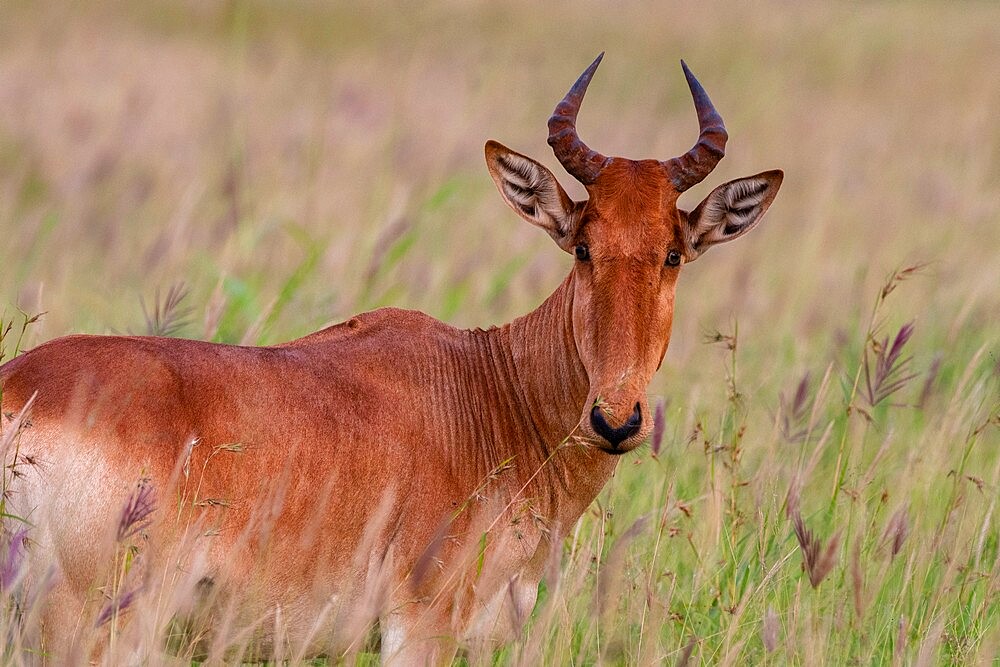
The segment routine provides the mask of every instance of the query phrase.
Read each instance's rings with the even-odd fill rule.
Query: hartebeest
[[[9,441],[16,441],[19,476],[9,491],[11,512],[31,521],[33,572],[53,572],[44,606],[42,640],[51,651],[68,651],[73,637],[94,624],[121,509],[139,480],[157,493],[158,506],[139,546],[148,585],[183,575],[194,593],[213,598],[216,623],[257,623],[257,646],[266,652],[279,608],[287,644],[320,652],[351,640],[350,633],[378,620],[383,658],[406,663],[446,658],[460,642],[476,637],[508,638],[533,606],[542,571],[561,535],[574,524],[613,474],[620,455],[640,445],[654,426],[644,391],[667,351],[679,269],[715,244],[741,236],[757,224],[777,193],[783,174],[775,169],[716,187],[691,213],[677,208],[678,195],[704,179],[723,156],[728,133],[705,91],[682,62],[701,128],[697,142],[685,155],[664,161],[607,157],[587,147],[575,131],[576,116],[600,55],[571,88],[548,121],[548,142],[565,170],[584,185],[590,198],[573,202],[546,167],[491,140],[484,148],[488,169],[506,203],[525,220],[545,230],[576,261],[567,278],[536,310],[501,327],[461,331],[418,312],[386,307],[285,344],[260,349],[154,337],[71,336],[45,343],[0,367],[3,422]],[[30,402],[30,425],[17,417]],[[347,619],[361,613],[360,627]]]

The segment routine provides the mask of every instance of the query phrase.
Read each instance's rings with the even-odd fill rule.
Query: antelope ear
[[[687,216],[686,230],[690,261],[699,256],[713,245],[734,239],[744,234],[757,225],[775,197],[783,178],[783,171],[773,170],[752,176],[734,180],[717,187]]]
[[[499,143],[491,140],[485,144],[485,155],[488,169],[504,201],[525,220],[547,231],[562,249],[572,252],[571,245],[579,223],[581,207],[570,199],[551,171],[533,159],[513,151]]]

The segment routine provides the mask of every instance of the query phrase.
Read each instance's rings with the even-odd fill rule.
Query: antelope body
[[[208,604],[211,626],[251,626],[258,649],[268,651],[280,640],[303,655],[350,648],[377,618],[383,660],[404,664],[446,660],[463,642],[508,640],[534,605],[537,585],[563,533],[572,527],[614,472],[619,455],[640,445],[654,426],[644,393],[669,342],[675,287],[680,267],[716,243],[740,236],[757,224],[781,185],[778,170],[720,185],[691,213],[676,209],[677,195],[704,178],[723,155],[727,132],[702,87],[684,66],[702,131],[690,152],[668,161],[608,158],[588,148],[575,133],[575,116],[600,57],[579,78],[549,121],[549,141],[564,168],[588,188],[588,200],[572,202],[546,167],[493,141],[486,144],[487,165],[505,201],[524,219],[544,229],[577,260],[567,278],[535,311],[495,329],[464,331],[411,311],[383,308],[275,348],[250,348],[164,338],[71,336],[43,344],[0,367],[4,437],[22,471],[10,493],[11,513],[30,520],[32,572],[49,572],[47,580],[26,582],[44,591],[40,642],[52,657],[81,656],[80,641],[108,601],[108,556],[122,537],[122,509],[141,483],[156,492],[156,510],[136,537],[144,591],[169,583]]]

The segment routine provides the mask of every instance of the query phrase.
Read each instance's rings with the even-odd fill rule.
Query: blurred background
[[[486,326],[508,320],[536,306],[567,273],[572,259],[504,206],[485,170],[481,147],[491,137],[547,163],[576,197],[584,191],[557,165],[546,144],[546,121],[555,103],[599,51],[608,51],[580,114],[579,130],[589,144],[607,154],[666,159],[689,149],[698,127],[678,61],[683,56],[706,87],[730,130],[728,154],[714,174],[680,200],[690,209],[722,181],[776,167],[786,170],[785,183],[764,224],[750,236],[710,253],[683,271],[673,340],[653,393],[669,394],[719,379],[724,367],[701,343],[706,331],[738,328],[754,381],[765,385],[777,368],[821,367],[863,329],[874,297],[890,270],[922,262],[928,265],[899,296],[890,318],[916,322],[925,367],[935,352],[957,343],[996,350],[1000,325],[1000,5],[994,3],[757,3],[445,2],[412,4],[233,1],[59,2],[7,0],[0,23],[0,311],[47,312],[29,332],[29,346],[64,333],[157,332],[155,311],[184,296],[168,315],[171,334],[261,345],[287,340],[364,309],[388,304],[419,309],[459,326]]]
[[[987,664],[998,656],[1000,421],[1000,2],[536,2],[345,3],[187,0],[145,2],[5,0],[0,5],[0,334],[0,357],[67,333],[158,333],[253,345],[286,341],[379,305],[417,308],[460,327],[498,325],[534,308],[562,281],[573,259],[504,205],[485,169],[482,146],[491,137],[545,162],[577,198],[584,190],[563,172],[546,145],[546,121],[556,103],[600,50],[608,51],[580,113],[578,129],[589,145],[606,154],[665,159],[684,153],[697,138],[697,121],[678,61],[683,57],[706,87],[731,132],[726,157],[711,176],[680,199],[690,209],[721,182],[775,168],[785,170],[784,185],[760,228],[686,266],[680,279],[671,346],[649,393],[664,413],[662,439],[623,458],[616,475],[567,539],[562,567],[570,584],[550,598],[568,616],[542,616],[513,663],[540,664],[531,642],[544,642],[547,662],[684,664],[696,649],[703,664],[786,662],[794,664]],[[843,538],[842,555],[822,589],[796,549]],[[599,569],[619,573],[621,586],[595,622],[593,585]],[[21,323],[44,310],[19,342]]]

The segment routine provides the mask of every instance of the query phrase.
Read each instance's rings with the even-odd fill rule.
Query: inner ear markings
[[[545,193],[540,189],[544,185],[542,176],[534,165],[529,162],[510,155],[503,155],[498,157],[497,164],[502,172],[503,180],[503,191],[513,204],[517,206],[525,215],[533,218],[538,215],[538,203],[544,206],[546,198]]]
[[[577,206],[566,194],[554,176],[546,167],[529,157],[515,152],[494,141],[488,141],[485,147],[485,156],[490,173],[505,203],[524,220],[547,231],[565,251],[572,252],[572,248],[566,246],[568,237],[578,221]]]
[[[542,201],[541,193],[535,190],[524,187],[510,180],[505,180],[503,184],[504,192],[512,203],[518,207],[523,213],[532,218],[536,217],[537,213],[537,208],[536,204]]]
[[[528,201],[529,199],[537,194],[535,190],[524,186],[509,180],[504,180],[504,188],[507,195],[513,199],[519,201]]]
[[[707,248],[742,236],[758,224],[773,200],[783,179],[783,173],[778,169],[723,183],[710,193],[687,217],[687,234],[693,251],[689,261],[701,255]]]
[[[768,187],[768,181],[748,179],[739,181],[733,184],[731,191],[737,199],[757,196],[763,194]]]
[[[532,164],[524,160],[518,159],[514,156],[508,155],[502,155],[498,157],[497,163],[505,171],[504,175],[507,180],[513,184],[524,190],[533,192],[537,188],[539,177],[537,171]]]
[[[753,220],[759,207],[764,201],[769,185],[768,181],[760,180],[749,180],[735,182],[731,187],[726,189],[725,196],[724,234],[728,236],[737,233],[745,226]]]
[[[761,180],[757,181],[741,181],[734,183],[732,187],[727,189],[725,198],[727,209],[735,213],[740,213],[751,210],[761,204],[768,189],[769,185],[766,181]]]

